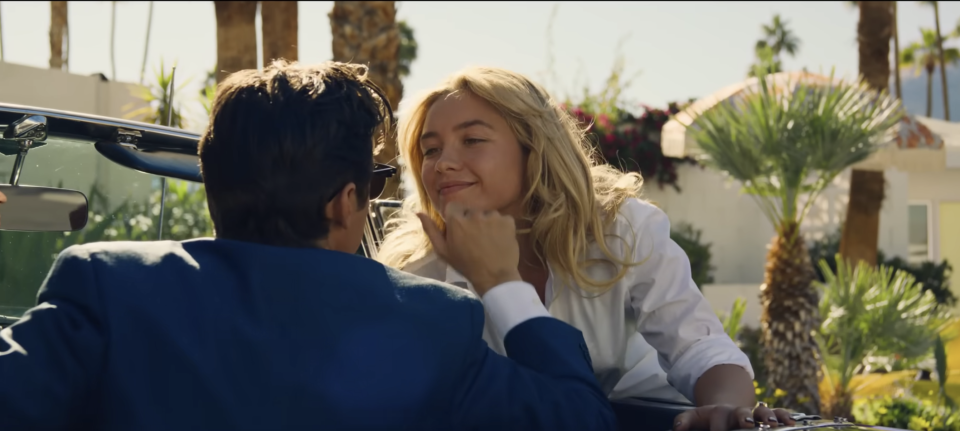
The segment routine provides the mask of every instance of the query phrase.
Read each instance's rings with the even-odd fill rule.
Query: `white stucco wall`
[[[703,240],[711,245],[715,284],[703,286],[703,294],[717,312],[728,313],[735,300],[740,296],[748,302],[742,321],[744,325],[755,326],[759,323],[760,314],[759,287],[763,280],[765,260],[768,246],[774,235],[774,229],[751,197],[740,193],[740,185],[726,179],[719,173],[710,169],[685,165],[679,168],[679,183],[682,190],[679,194],[671,188],[660,189],[653,181],[645,185],[645,197],[659,205],[668,215],[673,223],[686,222],[701,230]],[[893,170],[887,170],[884,175],[887,182],[886,197],[881,211],[879,247],[886,255],[907,257],[907,204],[913,187],[912,176]],[[832,184],[817,200],[801,227],[806,238],[817,238],[836,231],[846,210],[848,196],[850,171],[846,170]],[[952,188],[960,194],[960,181]]]

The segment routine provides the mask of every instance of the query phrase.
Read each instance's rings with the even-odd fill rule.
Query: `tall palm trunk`
[[[4,49],[3,44],[2,15],[2,2],[0,2],[0,62],[4,62]]]
[[[945,56],[943,46],[943,40],[940,26],[938,1],[933,1],[932,4],[935,16],[935,26],[937,37],[937,45],[939,57],[941,77],[943,101],[944,113],[944,118],[946,121],[950,121],[950,115],[948,95],[948,86],[947,81]]]
[[[877,262],[880,210],[883,202],[885,180],[883,171],[865,171],[854,169],[851,176],[849,196],[845,222],[842,233],[839,253],[846,259],[854,263],[861,261],[873,265]],[[891,1],[859,1],[860,15],[858,25],[858,35],[859,69],[866,83],[876,91],[888,91],[890,72],[889,56],[890,52],[890,39],[894,31],[893,6]]]
[[[64,38],[67,31],[68,22],[67,19],[67,1],[51,1],[51,16],[50,37],[49,39],[51,56],[49,62],[50,68],[54,69],[63,70],[68,60],[63,52]]]
[[[932,88],[933,75],[936,69],[936,66],[931,58],[925,66],[927,77],[927,82],[926,91],[927,95],[926,112],[926,117],[932,117],[932,110],[933,104],[932,100],[933,86]]]
[[[333,39],[332,43],[334,61],[361,63],[369,66],[371,79],[382,88],[392,108],[396,110],[402,96],[402,84],[400,80],[399,67],[400,34],[396,19],[396,9],[394,1],[335,1],[333,9],[329,14]],[[394,134],[388,134],[388,140],[377,156],[377,162],[395,164],[398,155]],[[393,176],[386,186],[382,197],[399,197],[400,185],[399,176]]]
[[[112,81],[117,81],[115,53],[116,31],[116,13],[117,1],[111,1],[111,25],[110,48],[111,76]]]
[[[897,1],[891,1],[892,13],[892,32],[894,44],[894,76],[896,95],[897,99],[902,101],[901,79],[900,72],[900,52],[898,32],[898,20]]]
[[[819,326],[819,300],[817,292],[812,285],[814,273],[807,249],[799,232],[799,223],[790,220],[778,228],[778,234],[773,240],[768,252],[764,283],[760,290],[763,309],[761,320],[765,364],[769,386],[785,391],[784,407],[796,409],[805,413],[818,413],[820,409],[819,379],[820,373],[819,350],[817,342],[813,335]]]
[[[257,68],[257,43],[255,23],[258,1],[214,1],[217,24],[217,63],[218,67],[217,82],[221,82],[226,76],[241,70]]]
[[[268,66],[272,60],[282,58],[291,61],[298,61],[298,1],[261,1],[261,9],[263,56],[263,65]]]
[[[143,58],[140,75],[139,83],[142,84],[144,83],[145,73],[149,50],[149,45],[151,32],[154,3],[153,1],[150,1],[148,11],[147,24]]]

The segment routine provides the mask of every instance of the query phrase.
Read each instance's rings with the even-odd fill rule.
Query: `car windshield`
[[[105,158],[90,143],[58,140],[30,150],[26,157],[19,184],[64,188],[83,192],[89,200],[89,221],[84,229],[74,232],[22,232],[0,231],[0,316],[17,318],[36,303],[36,294],[56,257],[63,249],[72,245],[100,241],[144,241],[157,240],[160,234],[161,178],[129,169]],[[162,230],[162,240],[181,240],[213,235],[213,231],[206,205],[205,193],[201,184],[168,179]],[[0,183],[7,183],[16,157],[0,155]]]

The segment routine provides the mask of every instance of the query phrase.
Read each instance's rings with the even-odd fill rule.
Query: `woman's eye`
[[[437,151],[435,148],[428,148],[423,150],[423,155],[425,156],[429,156],[433,154]]]
[[[468,138],[464,140],[465,145],[466,144],[471,145],[483,142],[483,139],[473,138]]]

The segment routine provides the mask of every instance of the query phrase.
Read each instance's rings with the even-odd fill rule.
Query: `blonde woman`
[[[521,75],[498,68],[472,68],[455,75],[413,104],[401,125],[400,148],[416,193],[406,198],[401,216],[391,222],[378,258],[387,265],[473,290],[464,277],[448,266],[433,248],[430,235],[443,236],[445,206],[455,201],[479,212],[495,211],[515,218],[520,248],[519,275],[533,287],[550,314],[583,331],[596,376],[610,398],[641,396],[692,400],[699,407],[679,416],[675,430],[714,428],[709,425],[723,422],[728,429],[753,427],[758,423],[793,423],[785,410],[756,407],[750,361],[725,333],[721,323],[692,281],[689,261],[684,252],[669,237],[669,220],[660,209],[640,199],[641,178],[635,173],[624,174],[593,160],[582,129],[540,86]],[[500,354],[505,353],[497,323],[503,316],[488,316],[484,339]]]

